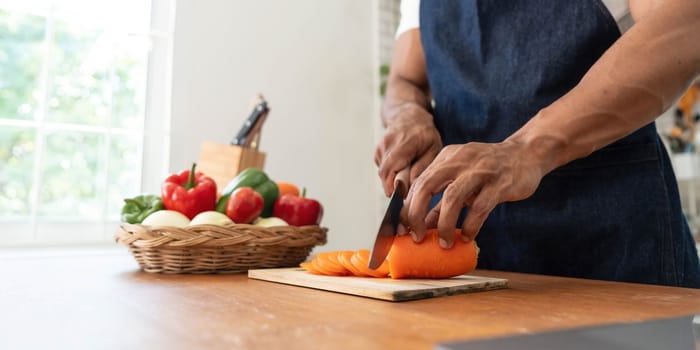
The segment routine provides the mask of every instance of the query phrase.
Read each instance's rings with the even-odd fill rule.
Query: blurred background
[[[262,92],[272,109],[263,128],[260,149],[268,154],[264,170],[274,179],[307,187],[309,196],[320,200],[325,209],[323,225],[330,228],[329,243],[318,250],[369,248],[387,203],[381,190],[373,160],[373,149],[383,132],[379,116],[383,88],[399,16],[399,0],[356,1],[352,0],[239,1],[223,0],[131,0],[109,1],[75,0],[0,0],[0,226],[0,247],[113,244],[123,198],[142,193],[159,193],[161,181],[170,173],[185,169],[197,159],[202,141],[229,143],[249,113],[251,97]],[[658,120],[658,127],[673,152],[686,212],[695,232],[698,226],[697,179],[694,126],[689,141],[681,145],[674,143],[688,135],[691,123],[674,107]],[[689,113],[693,119],[698,107],[695,103]]]

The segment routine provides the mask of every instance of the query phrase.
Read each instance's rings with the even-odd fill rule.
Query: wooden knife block
[[[201,145],[199,159],[197,165],[197,170],[212,178],[216,183],[219,194],[230,181],[239,173],[246,168],[253,167],[263,169],[265,160],[266,154],[255,149],[209,142],[203,142]]]

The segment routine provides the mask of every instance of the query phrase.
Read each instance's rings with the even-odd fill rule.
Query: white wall
[[[257,92],[263,92],[272,109],[263,130],[261,147],[268,155],[265,169],[273,179],[292,182],[307,187],[309,196],[319,199],[325,207],[323,225],[330,228],[328,244],[318,250],[369,248],[378,227],[377,211],[385,204],[380,200],[378,182],[372,158],[378,120],[375,51],[375,2],[350,0],[241,1],[225,0],[178,0],[174,35],[170,171],[178,171],[188,167],[198,156],[200,143],[205,140],[228,143],[247,115],[249,102]]]

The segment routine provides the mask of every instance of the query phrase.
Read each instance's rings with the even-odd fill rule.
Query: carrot
[[[351,258],[351,261],[355,267],[357,269],[363,273],[373,277],[387,277],[387,273],[383,273],[382,271],[369,269],[368,265],[370,256],[370,251],[368,250],[362,249],[355,252]]]
[[[343,269],[344,276],[345,275],[353,275],[352,271],[350,270],[341,263],[339,259],[339,254],[338,250],[333,252],[328,252],[328,253],[327,257],[329,261],[337,267]]]
[[[355,270],[365,277],[372,277],[372,276],[367,270],[365,266],[362,262],[357,256],[357,251],[353,253],[353,254],[349,259]]]
[[[468,243],[463,242],[460,237],[461,230],[455,230],[454,246],[449,249],[444,249],[439,246],[439,238],[437,229],[427,230],[425,239],[420,243],[415,243],[410,235],[398,236],[395,239],[389,254],[389,268],[391,277],[395,279],[406,278],[447,278],[464,274],[471,272],[476,268],[478,255],[478,248],[473,240]]]
[[[320,259],[316,258],[311,261],[311,268],[312,268],[319,272],[319,274],[324,275],[335,275],[337,274],[333,271],[325,268],[319,264],[319,260]]]
[[[350,260],[352,256],[354,253],[354,251],[339,251],[338,254],[338,261],[355,276],[364,277],[369,275],[363,273],[354,266]]]
[[[406,278],[447,278],[471,272],[476,268],[478,253],[478,248],[474,242],[464,243],[460,237],[460,230],[455,230],[455,243],[453,248],[446,250],[441,248],[438,243],[439,237],[436,229],[427,230],[425,241],[416,244],[409,235],[396,237],[390,251],[388,260],[384,261],[380,267],[374,270],[368,268],[368,263],[370,256],[370,250],[321,252],[310,262],[301,264],[309,273],[334,276],[386,277],[390,276],[395,279]]]
[[[325,252],[323,253],[319,253],[316,258],[320,267],[324,270],[332,272],[331,274],[343,276],[352,273],[337,261],[337,252]]]
[[[316,257],[309,262],[304,262],[299,265],[308,272],[313,274],[324,275],[343,276],[352,274],[352,272],[346,269],[343,265],[338,262],[334,262],[328,258],[329,253],[320,253]]]
[[[377,271],[381,276],[382,277],[388,277],[390,272],[388,259],[387,261],[386,259],[375,271]]]
[[[324,274],[314,268],[310,262],[304,262],[300,264],[300,266],[310,273],[320,275]]]
[[[295,185],[291,183],[287,182],[276,182],[276,184],[279,190],[279,197],[280,197],[286,194],[290,194],[294,196],[299,196],[300,192],[298,187]]]

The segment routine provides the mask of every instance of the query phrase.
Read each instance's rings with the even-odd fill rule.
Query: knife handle
[[[263,113],[256,121],[254,125],[251,128],[251,129],[242,141],[242,146],[250,148],[257,150],[259,145],[262,126],[266,119],[267,115],[269,111],[268,107]]]
[[[269,110],[267,103],[261,95],[257,98],[259,99],[259,103],[255,105],[252,111],[237,134],[230,143],[233,145],[245,146],[246,140],[254,130],[257,127],[259,127],[259,122],[261,118],[265,117]]]
[[[394,184],[394,190],[397,191],[401,194],[402,198],[406,198],[410,184],[409,185],[410,166],[398,172],[395,177]]]

